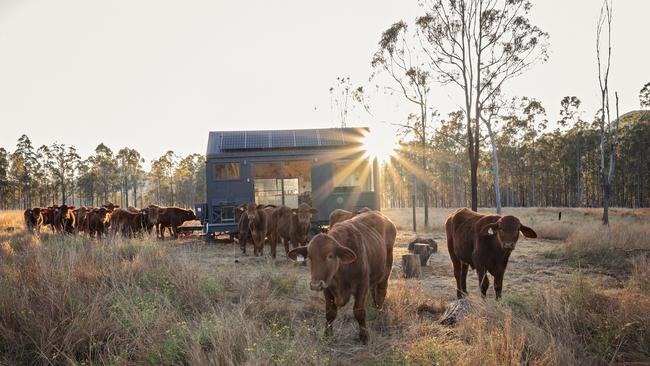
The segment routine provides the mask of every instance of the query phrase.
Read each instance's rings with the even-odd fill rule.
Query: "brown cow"
[[[250,234],[249,238],[251,239],[254,247],[254,256],[262,256],[268,228],[269,215],[264,205],[256,205],[253,203],[246,204],[246,212],[241,216],[246,216],[248,221],[248,226]]]
[[[32,233],[40,234],[40,230],[43,224],[44,220],[44,213],[46,213],[47,209],[36,207],[34,208],[25,210],[24,214],[25,224],[27,230]]]
[[[76,218],[76,229],[77,233],[85,231],[87,231],[87,217],[88,213],[93,209],[85,206],[81,206],[74,210],[74,211]]]
[[[319,211],[302,202],[298,208],[292,209],[286,206],[282,206],[274,210],[272,214],[271,225],[271,241],[270,239],[272,257],[275,258],[277,241],[281,241],[284,243],[285,253],[289,253],[289,241],[293,249],[302,244],[306,244],[309,231],[311,227],[311,216]]]
[[[164,232],[165,228],[171,228],[172,234],[176,239],[178,235],[177,230],[178,226],[180,226],[186,221],[195,220],[196,216],[193,211],[176,207],[166,207],[164,208],[157,208],[158,220],[157,219],[158,231],[161,239],[164,239]],[[150,207],[153,212],[154,209]]]
[[[467,271],[470,266],[476,270],[482,295],[486,296],[489,283],[487,272],[494,276],[494,288],[497,300],[501,297],[503,278],[510,254],[514,250],[520,231],[526,238],[536,238],[537,235],[534,230],[521,224],[519,219],[513,216],[486,215],[477,213],[466,208],[455,210],[449,216],[445,224],[449,254],[452,262],[457,285],[457,297],[461,298],[467,293],[466,286]]]
[[[65,203],[54,210],[54,215],[52,224],[57,232],[74,233],[76,225],[76,220],[74,212],[75,208],[74,206],[67,206]]]
[[[349,219],[359,214],[371,211],[373,210],[367,207],[363,207],[355,212],[351,212],[343,209],[336,209],[330,213],[329,218],[329,227],[331,227],[335,224]]]
[[[84,230],[88,233],[90,237],[94,237],[96,233],[100,238],[107,233],[110,223],[111,217],[111,212],[108,208],[104,207],[95,208],[86,212],[86,217],[84,222],[85,228]]]
[[[367,343],[368,337],[365,321],[365,303],[368,291],[372,294],[374,305],[378,308],[382,308],[385,298],[392,266],[394,244],[396,236],[396,226],[380,212],[372,211],[357,216],[332,227],[327,234],[317,234],[307,246],[298,247],[289,252],[289,258],[297,260],[309,258],[311,276],[310,289],[316,291],[323,291],[326,305],[326,324],[325,335],[332,336],[332,324],[337,315],[337,309],[347,304],[353,294],[354,296],[353,314],[360,327],[359,336],[362,343]]]
[[[136,212],[132,212],[127,209],[117,208],[119,209],[114,210],[110,217],[110,227],[114,235],[120,233],[126,237],[131,237],[146,230],[147,226],[147,215],[146,211]]]
[[[249,226],[248,215],[245,214],[247,205],[243,204],[235,207],[235,219],[238,224],[238,237],[240,248],[243,254],[246,254],[246,248],[247,244],[251,239],[250,229]]]
[[[26,209],[24,212],[24,223],[25,227],[29,232],[33,232],[34,228],[32,221],[32,209]]]

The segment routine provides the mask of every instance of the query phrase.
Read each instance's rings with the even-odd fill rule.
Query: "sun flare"
[[[363,148],[365,152],[365,156],[372,159],[376,158],[381,163],[385,163],[389,161],[392,156],[394,156],[399,147],[395,133],[390,131],[387,129],[372,129],[363,139]]]

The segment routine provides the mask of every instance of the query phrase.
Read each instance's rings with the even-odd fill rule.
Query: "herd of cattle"
[[[325,335],[332,335],[332,325],[338,310],[354,298],[353,314],[358,323],[360,340],[366,344],[368,336],[365,320],[365,299],[370,292],[375,307],[382,308],[386,295],[393,259],[393,252],[397,231],[390,219],[378,211],[364,208],[356,212],[336,210],[330,214],[330,224],[326,233],[318,233],[308,243],[308,234],[311,229],[311,216],[319,211],[303,203],[296,207],[248,204],[236,206],[235,217],[239,225],[239,240],[241,249],[245,254],[247,242],[252,242],[255,256],[262,255],[265,243],[271,246],[271,256],[275,259],[277,242],[282,242],[288,258],[298,262],[309,261],[311,274],[310,289],[324,292],[326,311]],[[489,286],[488,273],[494,276],[494,289],[497,300],[501,297],[503,279],[509,257],[515,247],[520,233],[529,239],[537,236],[534,230],[524,225],[515,216],[483,215],[462,207],[450,214],[445,224],[448,248],[456,281],[458,299],[467,294],[466,279],[469,267],[476,270],[481,294],[485,297]],[[128,237],[156,229],[156,234],[163,238],[166,227],[176,236],[178,226],[186,221],[196,219],[192,210],[152,205],[140,210],[133,208],[122,209],[111,204],[96,208],[57,206],[25,210],[25,221],[28,229],[37,233],[45,225],[50,225],[53,232],[75,233],[84,232],[91,236],[104,235],[110,231]]]
[[[307,236],[311,226],[311,215],[318,211],[304,203],[294,210],[285,206],[257,205],[251,203],[237,207],[240,245],[244,254],[248,240],[253,242],[255,255],[262,255],[265,241],[271,245],[271,256],[275,258],[277,241],[283,241],[288,258],[302,263],[309,259],[311,276],[310,289],[324,292],[326,321],[325,334],[332,335],[332,324],[339,308],[346,305],[354,295],[353,314],[359,326],[359,338],[365,344],[369,338],[365,320],[365,299],[370,292],[375,307],[381,309],[384,303],[393,261],[393,252],[397,231],[391,220],[380,212],[365,208],[355,212],[336,210],[330,214],[328,233],[318,233],[307,244]],[[495,278],[494,289],[497,300],[501,297],[503,279],[509,257],[514,249],[520,233],[529,239],[537,236],[534,230],[522,224],[519,219],[513,216],[483,215],[462,207],[450,214],[445,225],[449,253],[452,263],[457,286],[457,297],[461,298],[467,294],[466,279],[469,266],[476,270],[482,295],[486,296],[489,285],[488,272]],[[289,242],[293,249],[289,251]]]
[[[151,233],[154,229],[157,236],[164,238],[165,229],[171,230],[173,236],[177,236],[177,228],[187,221],[197,219],[193,211],[175,207],[162,207],[154,204],[142,209],[132,207],[124,208],[110,203],[97,207],[78,207],[65,205],[45,207],[35,207],[24,211],[24,219],[26,228],[31,232],[38,235],[43,228],[49,225],[53,233],[79,234],[84,232],[91,237],[101,237],[111,233],[130,237],[146,233]]]

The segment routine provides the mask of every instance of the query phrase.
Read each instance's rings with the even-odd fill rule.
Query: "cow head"
[[[354,262],[357,257],[353,251],[343,246],[332,236],[325,234],[317,234],[310,242],[307,246],[301,246],[294,249],[288,253],[288,257],[295,261],[302,261],[309,257],[311,274],[310,289],[316,291],[320,291],[331,286],[334,277],[342,264],[348,264]]]
[[[308,204],[303,203],[297,208],[292,210],[293,219],[297,222],[297,228],[299,229],[298,236],[301,243],[307,243],[307,236],[309,229],[311,225],[311,221],[312,215],[317,213],[318,210],[309,206]]]
[[[142,210],[146,212],[147,216],[147,220],[148,222],[147,227],[148,229],[152,227],[158,223],[159,219],[159,215],[161,207],[152,204]]]
[[[105,207],[102,207],[94,209],[94,212],[97,216],[99,223],[105,227],[109,227],[111,215],[111,210]]]
[[[482,235],[494,235],[497,242],[504,251],[513,251],[518,240],[520,231],[526,238],[536,238],[537,236],[534,230],[521,224],[519,219],[513,216],[503,216],[496,222],[487,224],[482,227],[480,233]]]
[[[248,217],[250,223],[256,220],[258,215],[259,215],[258,210],[262,210],[264,207],[264,205],[257,205],[254,203],[248,203],[245,208],[245,210],[244,214]]]
[[[120,207],[120,205],[116,205],[110,202],[103,205],[102,206],[102,207],[107,209],[109,213],[110,213],[116,209]]]
[[[194,220],[196,219],[196,215],[193,210],[186,210],[185,215],[185,220]]]

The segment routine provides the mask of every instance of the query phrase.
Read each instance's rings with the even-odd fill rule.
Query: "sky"
[[[12,151],[20,135],[27,134],[36,146],[58,142],[76,146],[82,157],[88,156],[101,141],[116,151],[125,146],[138,149],[148,162],[171,149],[180,155],[205,152],[209,131],[222,130],[334,127],[338,122],[332,110],[329,90],[337,76],[349,76],[355,85],[372,85],[370,61],[382,31],[401,18],[411,24],[422,11],[415,0],[250,1],[88,0],[0,0],[0,146]],[[595,52],[595,27],[600,7],[599,0],[535,1],[531,16],[534,23],[550,34],[550,60],[535,66],[505,86],[506,94],[533,97],[542,100],[551,121],[558,119],[560,99],[566,95],[576,95],[583,101],[584,117],[591,119],[599,105]],[[612,90],[619,91],[621,111],[638,109],[638,91],[650,79],[650,47],[644,46],[650,0],[614,0]],[[402,122],[415,109],[398,96],[370,89],[372,116],[357,108],[348,119],[348,125],[366,125],[390,138],[395,134],[390,122]],[[455,89],[434,85],[431,104],[443,115],[458,109]]]

